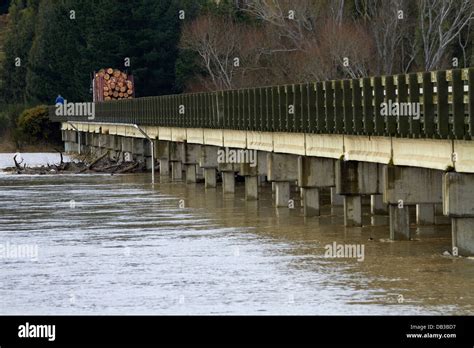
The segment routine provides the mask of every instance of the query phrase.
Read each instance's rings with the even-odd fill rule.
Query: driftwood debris
[[[62,152],[58,151],[60,154],[60,163],[51,165],[49,164],[36,167],[28,167],[24,160],[18,160],[16,153],[13,157],[14,167],[6,168],[2,171],[19,174],[41,175],[54,174],[72,174],[95,173],[101,173],[120,174],[142,172],[146,170],[146,166],[143,162],[133,161],[123,161],[120,154],[115,158],[111,158],[109,151],[95,158],[86,157],[78,158],[64,163],[64,158]]]

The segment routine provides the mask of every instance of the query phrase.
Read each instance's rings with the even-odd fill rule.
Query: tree
[[[445,59],[449,49],[454,40],[458,39],[461,32],[468,27],[470,21],[474,19],[474,6],[472,0],[419,0],[420,22],[420,32],[423,51],[423,59],[424,67],[427,71],[441,68],[443,64],[443,59]]]
[[[13,0],[9,9],[9,22],[5,39],[4,48],[4,61],[0,68],[0,101],[4,103],[22,103],[26,102],[25,90],[26,84],[26,76],[29,59],[29,53],[30,47],[35,35],[36,14],[38,10],[36,1],[29,1]]]

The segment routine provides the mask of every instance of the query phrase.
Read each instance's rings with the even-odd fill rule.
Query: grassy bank
[[[10,132],[6,131],[4,134],[0,135],[0,153],[4,153],[27,152],[32,153],[53,152],[57,151],[54,149],[62,150],[62,146],[59,144],[50,144],[42,142],[39,142],[35,144],[27,144],[21,145],[16,142]]]

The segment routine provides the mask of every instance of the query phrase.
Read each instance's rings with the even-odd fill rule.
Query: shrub
[[[50,121],[48,117],[48,110],[46,106],[40,105],[23,111],[18,120],[17,125],[17,133],[18,141],[30,144],[35,143],[60,143],[60,132],[57,124]]]

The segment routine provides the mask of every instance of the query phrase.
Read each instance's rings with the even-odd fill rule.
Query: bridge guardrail
[[[321,134],[337,134],[404,137],[411,138],[474,139],[474,68],[441,71],[393,75],[347,80],[341,80],[207,92],[139,98],[97,103],[93,121],[84,116],[56,116],[54,105],[49,110],[51,120],[61,122],[69,121],[121,123],[173,127],[206,128],[274,132],[299,132]],[[381,115],[382,103],[419,103],[421,117]]]

